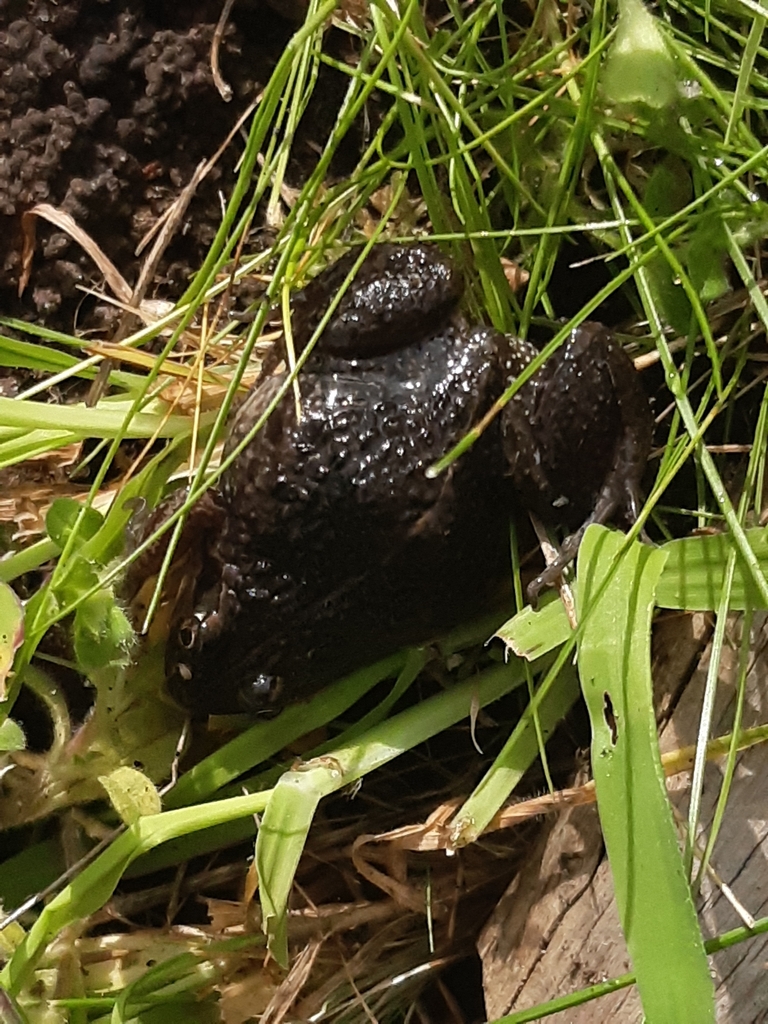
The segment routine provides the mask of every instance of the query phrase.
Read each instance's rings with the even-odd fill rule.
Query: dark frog
[[[633,519],[651,435],[649,406],[633,367],[610,333],[599,324],[583,324],[490,424],[477,442],[442,475],[431,479],[425,471],[489,411],[494,402],[537,353],[531,345],[465,321],[456,309],[463,288],[455,268],[432,245],[379,246],[365,261],[309,357],[299,378],[300,414],[291,390],[222,478],[220,490],[209,499],[200,565],[189,606],[194,610],[174,629],[169,646],[172,694],[196,714],[275,709],[303,697],[337,677],[406,644],[428,640],[494,600],[508,571],[509,513],[522,506],[576,533],[563,555],[572,558],[583,524],[622,515]],[[297,350],[302,351],[360,251],[348,254],[316,278],[294,301],[292,320]],[[236,411],[228,430],[227,453],[244,439],[285,380],[285,374],[264,375]],[[533,589],[550,582],[554,572],[539,578]]]

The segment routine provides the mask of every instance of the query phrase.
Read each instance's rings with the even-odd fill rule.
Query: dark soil
[[[111,309],[83,296],[77,285],[98,286],[101,279],[91,260],[68,235],[39,220],[31,281],[20,299],[17,295],[20,271],[21,214],[42,201],[65,210],[95,239],[131,284],[138,275],[137,243],[190,180],[198,162],[213,155],[238,117],[263,87],[295,25],[259,0],[240,0],[234,8],[220,45],[220,70],[233,92],[231,103],[224,102],[215,86],[210,61],[212,41],[223,0],[109,0],[0,0],[0,312],[66,330],[104,321]],[[198,190],[180,232],[170,245],[155,283],[155,295],[178,296],[200,263],[221,219],[221,194],[228,195],[243,141],[237,138]]]

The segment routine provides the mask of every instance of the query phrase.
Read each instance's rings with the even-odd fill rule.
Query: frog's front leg
[[[653,424],[649,404],[638,375],[624,351],[608,329],[597,323],[586,323],[573,331],[568,341],[506,407],[503,424],[504,444],[515,486],[525,506],[536,512],[548,524],[563,524],[573,533],[564,541],[560,557],[529,585],[529,595],[534,598],[543,587],[552,583],[574,557],[587,525],[606,522],[618,514],[631,522],[636,519],[640,500],[640,485],[650,447]]]

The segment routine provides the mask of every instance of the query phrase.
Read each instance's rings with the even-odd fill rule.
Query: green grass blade
[[[309,702],[290,705],[275,719],[258,722],[197,764],[182,776],[177,784],[166,796],[165,805],[169,809],[202,801],[251,769],[272,757],[298,738],[344,714],[352,704],[380,681],[398,673],[406,663],[406,652],[400,652],[373,665],[357,671],[326,688]]]
[[[730,610],[767,607],[755,583],[753,572],[741,557],[740,550],[733,537],[727,533],[677,539],[662,546],[668,559],[656,593],[656,602],[660,607],[690,610],[713,610],[717,608],[721,597],[723,576],[731,553],[736,551],[736,561],[729,605]],[[768,572],[768,536],[765,529],[758,528],[745,531],[747,541],[762,572]]]
[[[668,555],[636,542],[615,569],[614,564],[625,538],[593,525],[586,533],[579,556],[580,609],[598,600],[587,620],[579,650],[579,671],[593,729],[592,760],[601,823],[613,875],[616,901],[648,1024],[704,1024],[715,1021],[713,986],[669,804],[659,755],[650,670],[650,625],[655,589]]]
[[[167,416],[164,404],[154,402],[146,409],[131,416],[132,403],[124,401],[106,401],[93,408],[88,408],[84,404],[72,405],[57,405],[0,397],[0,425],[30,429],[70,430],[75,435],[86,437],[115,437],[124,432],[127,437],[170,437],[191,432],[191,421],[190,417],[175,415]],[[211,414],[203,414],[200,422],[206,425],[212,420]]]
[[[302,766],[283,775],[275,787],[259,830],[256,846],[256,858],[264,929],[270,951],[282,967],[288,968],[287,907],[294,877],[316,809],[322,797],[329,795],[346,782],[342,767],[333,763],[333,759],[329,757]]]
[[[35,963],[47,945],[66,928],[100,909],[113,893],[125,870],[136,858],[162,844],[194,832],[260,813],[264,810],[270,792],[260,792],[144,817],[122,834],[94,861],[90,864],[45,907],[0,973],[0,985],[15,995],[27,981]]]
[[[265,929],[270,950],[280,964],[287,965],[287,904],[297,864],[317,805],[322,796],[341,789],[471,714],[473,708],[485,706],[523,682],[522,662],[517,661],[495,667],[413,707],[374,727],[365,734],[283,775],[270,797],[257,838],[256,855]]]
[[[541,735],[546,741],[578,698],[577,678],[569,666],[565,666],[550,685],[543,684],[525,711],[494,763],[459,812],[451,825],[451,841],[453,846],[460,847],[476,841],[514,789],[540,752],[535,719],[537,714]]]
[[[733,581],[728,603],[729,610],[761,609],[767,606],[755,585],[752,571],[741,558],[737,544],[729,534],[722,533],[678,539],[668,542],[659,548],[668,557],[656,589],[655,602],[658,607],[691,611],[712,611],[717,609],[721,598],[723,580],[731,554],[736,556]],[[530,660],[544,655],[570,638],[571,630],[561,601],[554,600],[537,610],[527,607],[500,626],[496,634],[515,653]],[[753,528],[744,532],[757,564],[764,574],[768,574],[768,532],[763,528]],[[574,593],[578,593],[578,580],[573,586]]]

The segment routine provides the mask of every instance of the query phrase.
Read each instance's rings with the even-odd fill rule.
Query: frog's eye
[[[238,687],[237,696],[238,702],[244,711],[251,712],[263,711],[267,705],[274,702],[282,688],[282,678],[262,673],[260,673]]]
[[[194,621],[188,621],[181,624],[178,630],[177,636],[177,640],[180,647],[186,650],[191,650],[194,648],[198,631],[198,623]]]

